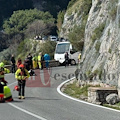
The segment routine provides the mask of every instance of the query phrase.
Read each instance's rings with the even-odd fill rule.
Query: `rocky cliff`
[[[94,80],[106,83],[110,85],[114,85],[118,87],[119,89],[120,84],[119,80],[120,66],[120,0],[92,0],[92,5],[88,14],[87,23],[86,21],[84,36],[84,47],[82,52],[81,67],[81,71],[84,75],[86,77],[82,77],[83,80],[90,79],[94,81]],[[68,29],[72,29],[73,25],[73,21],[74,23],[75,24],[80,25],[82,24],[81,19],[82,14],[78,15],[76,11],[79,11],[80,7],[76,7],[78,8],[74,12],[72,10],[71,14],[66,13],[64,19],[64,21],[60,35],[60,36],[64,37],[62,36],[68,37],[69,31]],[[79,0],[77,4],[78,5],[80,6],[82,0]]]

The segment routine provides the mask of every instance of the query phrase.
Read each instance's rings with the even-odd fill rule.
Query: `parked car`
[[[50,36],[50,41],[58,41],[58,38],[55,36]]]

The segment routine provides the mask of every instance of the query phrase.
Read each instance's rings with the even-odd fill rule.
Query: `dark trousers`
[[[41,69],[43,69],[44,63],[44,61],[41,61]]]
[[[25,94],[25,88],[26,80],[18,80],[19,91],[18,94],[20,97],[21,95],[24,96]]]
[[[69,60],[67,58],[65,61],[65,67],[69,65]]]
[[[14,73],[15,73],[15,64],[12,64],[11,67],[11,72]]]
[[[4,87],[1,83],[0,81],[0,93],[4,93]]]

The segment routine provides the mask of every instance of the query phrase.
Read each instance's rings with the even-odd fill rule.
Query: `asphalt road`
[[[9,83],[9,85],[11,89],[14,100],[14,102],[8,103],[0,103],[0,120],[30,120],[28,119],[35,120],[120,120],[120,113],[118,112],[106,109],[91,105],[79,102],[74,101],[65,97],[61,95],[57,92],[57,86],[61,83],[63,82],[71,76],[72,76],[74,72],[76,67],[75,66],[71,66],[66,68],[64,67],[58,67],[54,68],[49,72],[51,77],[49,82],[46,78],[49,78],[49,74],[44,71],[39,72],[39,70],[36,71],[37,76],[28,80],[26,90],[26,99],[24,100],[19,100],[18,98],[17,91],[13,91],[14,86],[17,84],[13,74],[7,74],[5,78]],[[42,85],[39,85],[40,79],[41,77]]]

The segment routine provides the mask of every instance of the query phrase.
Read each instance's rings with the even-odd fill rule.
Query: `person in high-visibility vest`
[[[0,89],[3,89],[4,99],[4,100],[8,102],[9,101],[13,101],[11,91],[9,87],[7,85],[7,80],[6,82],[4,78],[6,73],[10,73],[10,70],[4,67],[4,63],[2,61],[0,64],[0,82],[1,86],[4,86]]]
[[[15,76],[15,77],[18,81],[19,90],[18,93],[18,98],[21,99],[25,99],[25,86],[27,78],[30,77],[30,76],[27,69],[26,70],[23,64],[22,64],[18,67],[20,68],[16,71]]]
[[[34,54],[32,59],[33,63],[33,69],[36,69],[37,67],[37,56]]]
[[[10,73],[10,70],[4,67],[5,66],[3,62],[1,62],[0,65],[0,82],[4,82],[6,85],[7,81],[5,81],[4,76],[5,78],[5,74]]]
[[[79,53],[78,58],[78,63],[80,63],[81,57],[81,53]]]
[[[13,101],[12,94],[10,88],[6,85],[4,85],[4,100],[7,102]]]
[[[41,57],[42,53],[40,52],[38,56],[38,61],[39,69],[41,69],[41,59],[42,55]]]

